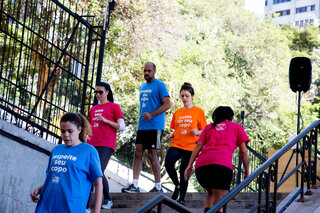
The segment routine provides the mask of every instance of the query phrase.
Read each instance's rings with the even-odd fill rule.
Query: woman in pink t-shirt
[[[230,107],[220,106],[213,112],[212,118],[214,122],[206,126],[202,132],[193,151],[187,168],[185,172],[185,179],[189,179],[191,175],[193,164],[198,156],[195,167],[195,172],[197,179],[201,186],[207,190],[208,194],[206,198],[204,206],[206,212],[222,199],[229,191],[232,179],[232,158],[234,150],[239,146],[240,154],[245,170],[244,178],[248,177],[249,173],[248,157],[247,152],[246,145],[249,141],[249,139],[241,125],[237,123],[232,122],[234,113]]]
[[[125,127],[122,111],[117,103],[113,103],[113,95],[109,83],[101,82],[96,85],[95,92],[96,97],[100,103],[91,108],[89,112],[89,121],[91,125],[92,131],[92,135],[89,137],[87,142],[96,148],[99,154],[101,166],[103,173],[107,166],[111,156],[115,149],[116,141],[117,129],[124,131]],[[109,192],[109,187],[108,182],[105,176],[103,176],[103,188],[104,200],[102,208],[106,209],[110,209],[113,205]]]

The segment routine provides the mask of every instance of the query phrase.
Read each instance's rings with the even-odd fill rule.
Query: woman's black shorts
[[[229,168],[221,165],[213,164],[209,164],[211,165],[207,165],[199,167],[195,170],[196,177],[199,183],[203,188],[207,189],[211,188],[215,189],[230,190],[230,187],[232,179],[232,175],[233,171]]]

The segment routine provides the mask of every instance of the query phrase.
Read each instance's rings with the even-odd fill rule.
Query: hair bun
[[[192,85],[190,83],[186,82],[185,81],[183,85],[185,86],[189,86],[192,87]]]

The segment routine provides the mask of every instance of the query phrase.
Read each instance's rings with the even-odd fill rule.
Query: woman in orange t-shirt
[[[180,94],[183,105],[183,107],[175,111],[172,120],[170,127],[174,132],[165,136],[167,140],[173,139],[171,143],[170,147],[166,155],[165,163],[165,167],[167,172],[169,176],[172,180],[175,185],[175,189],[171,199],[178,200],[179,203],[184,204],[184,200],[186,193],[188,185],[188,181],[184,181],[184,174],[185,170],[188,165],[192,152],[196,145],[196,142],[201,132],[207,124],[204,111],[196,106],[193,106],[192,102],[194,95],[194,90],[190,83],[185,82],[182,86],[180,90]],[[180,181],[179,181],[176,170],[175,163],[181,158],[180,171]]]

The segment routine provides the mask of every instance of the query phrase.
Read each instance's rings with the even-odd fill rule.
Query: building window
[[[307,12],[307,6],[304,7],[296,8],[296,13],[302,13]]]
[[[309,10],[314,11],[315,9],[315,5],[311,5],[310,7],[312,8]]]
[[[287,2],[291,2],[291,0],[273,0],[273,4],[278,4]]]
[[[278,16],[283,16],[290,15],[290,9],[286,10],[280,11],[275,12],[278,14],[280,15]]]
[[[302,19],[299,24],[300,29],[301,28],[304,28],[304,24]]]

